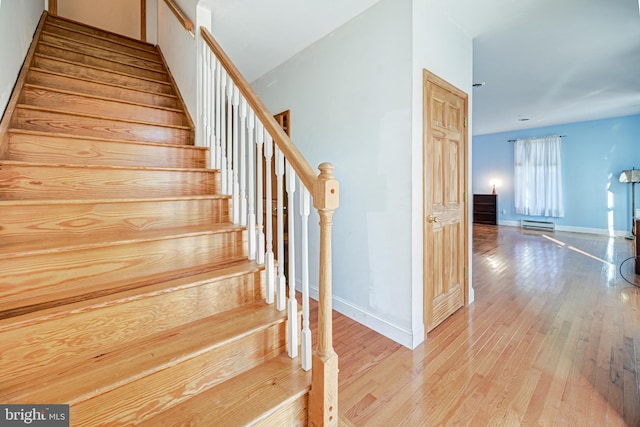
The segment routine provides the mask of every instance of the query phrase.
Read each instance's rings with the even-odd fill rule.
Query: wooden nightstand
[[[497,225],[497,195],[493,194],[474,194],[473,199],[473,223]]]

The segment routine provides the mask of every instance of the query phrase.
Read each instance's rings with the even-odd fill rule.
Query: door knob
[[[435,215],[429,215],[427,219],[428,222],[431,223],[436,223],[440,222],[440,218]]]

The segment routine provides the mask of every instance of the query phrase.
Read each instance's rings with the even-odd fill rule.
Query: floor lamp
[[[640,170],[636,170],[634,168],[631,170],[624,170],[621,174],[619,178],[619,182],[630,183],[632,187],[632,193],[631,200],[632,198],[631,217],[631,233],[627,237],[627,239],[634,239],[634,227],[635,205],[635,183],[640,182]]]

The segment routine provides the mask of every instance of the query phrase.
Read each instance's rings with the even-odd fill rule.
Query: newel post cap
[[[331,163],[325,162],[318,166],[320,173],[314,187],[314,195],[313,199],[315,208],[319,210],[335,210],[339,205],[339,184],[333,174],[334,167]]]

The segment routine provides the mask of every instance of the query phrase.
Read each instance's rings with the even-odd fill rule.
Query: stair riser
[[[188,121],[185,115],[180,112],[155,108],[151,106],[135,105],[119,102],[115,100],[100,99],[50,90],[44,88],[26,85],[19,98],[19,103],[38,107],[47,108],[77,113],[89,113],[110,118],[142,121],[150,123],[184,126],[188,125]]]
[[[308,394],[304,394],[304,395],[296,399],[290,401],[284,404],[271,414],[263,419],[252,425],[256,427],[271,427],[275,426],[284,427],[302,427],[308,425]]]
[[[285,345],[285,327],[284,322],[263,332],[249,335],[215,350],[206,353],[168,369],[156,373],[87,401],[72,404],[70,417],[80,425],[132,425],[150,418],[171,407],[185,401],[196,393],[210,388],[233,376],[252,368],[284,351]]]
[[[94,36],[89,34],[71,30],[51,23],[46,23],[44,27],[44,31],[51,34],[54,34],[79,41],[92,46],[103,47],[115,50],[142,58],[154,60],[158,61],[160,57],[157,52],[146,49],[140,49],[115,42],[100,37]]]
[[[95,47],[64,38],[44,32],[39,40],[49,45],[100,58],[107,60],[144,68],[163,72],[164,68],[161,62],[145,59],[135,56]]]
[[[110,141],[59,137],[42,135],[34,135],[9,132],[9,150],[7,154],[7,160],[43,163],[53,163],[75,165],[92,165],[144,167],[197,168],[205,168],[207,151],[189,146],[173,146],[151,145]]]
[[[70,50],[63,49],[40,42],[36,49],[37,53],[54,57],[82,64],[127,74],[133,76],[150,79],[158,81],[168,81],[167,73],[154,71],[127,65],[95,57],[87,56],[81,53]]]
[[[148,105],[171,108],[179,108],[177,98],[170,96],[166,96],[124,88],[124,87],[111,86],[88,80],[80,80],[74,77],[67,77],[63,75],[52,74],[42,71],[32,69],[29,73],[27,77],[26,83],[57,89],[64,90],[90,95],[100,96],[125,101]]]
[[[51,58],[37,55],[34,58],[33,66],[47,70],[64,74],[73,77],[83,78],[132,88],[162,94],[174,94],[173,88],[169,84],[140,79],[132,76],[112,73],[107,70],[86,67],[81,64],[62,61],[52,57]]]
[[[264,298],[264,291],[261,285],[260,272],[207,283],[184,289],[150,295],[146,298],[131,301],[111,302],[110,304],[67,313],[59,313],[54,317],[35,318],[27,324],[2,330],[0,325],[0,352],[4,366],[3,373],[8,378],[0,388],[0,399],[4,402],[24,400],[32,392],[17,380],[12,382],[8,380],[33,369],[64,361],[72,353],[74,358],[91,360],[98,354],[109,354],[110,348],[137,340],[193,322]],[[74,390],[67,390],[72,397]]]
[[[104,118],[78,116],[54,111],[35,110],[18,107],[12,120],[12,127],[22,129],[46,132],[52,132],[74,134],[80,136],[160,143],[192,145],[192,132],[188,129],[162,126],[136,122],[115,121]]]
[[[154,427],[159,424],[166,427],[197,426],[249,426],[260,425],[277,426],[304,425],[305,416],[300,406],[306,406],[305,396],[309,393],[311,374],[302,372],[299,367],[299,359],[292,361],[286,354],[265,362],[262,366],[247,372],[196,396],[181,405],[175,406],[140,424],[141,427]],[[287,414],[293,418],[286,418]]]
[[[229,222],[230,199],[226,198],[201,200],[132,202],[104,203],[67,203],[0,206],[0,218],[2,218],[2,226],[0,230],[0,239],[7,241],[31,239],[58,240],[65,241],[83,233],[113,235],[119,234],[130,235],[135,232],[195,226],[202,226]]]
[[[2,164],[0,170],[0,199],[11,200],[38,199],[62,199],[66,198],[85,199],[129,197],[162,197],[208,195],[219,193],[219,172],[211,170],[193,171],[111,169],[53,166],[27,166]]]
[[[47,23],[49,23],[80,32],[86,34],[98,36],[103,38],[151,52],[156,52],[155,48],[153,45],[123,36],[105,31],[62,19],[51,15],[47,16]]]
[[[153,282],[153,275],[166,274],[175,271],[178,276],[186,269],[208,268],[241,260],[246,254],[242,230],[197,235],[138,242],[134,241],[124,244],[99,247],[80,247],[71,251],[53,251],[0,259],[0,298],[3,302],[3,311],[17,313],[16,309],[26,306],[20,313],[109,294],[117,290],[129,289]]]

